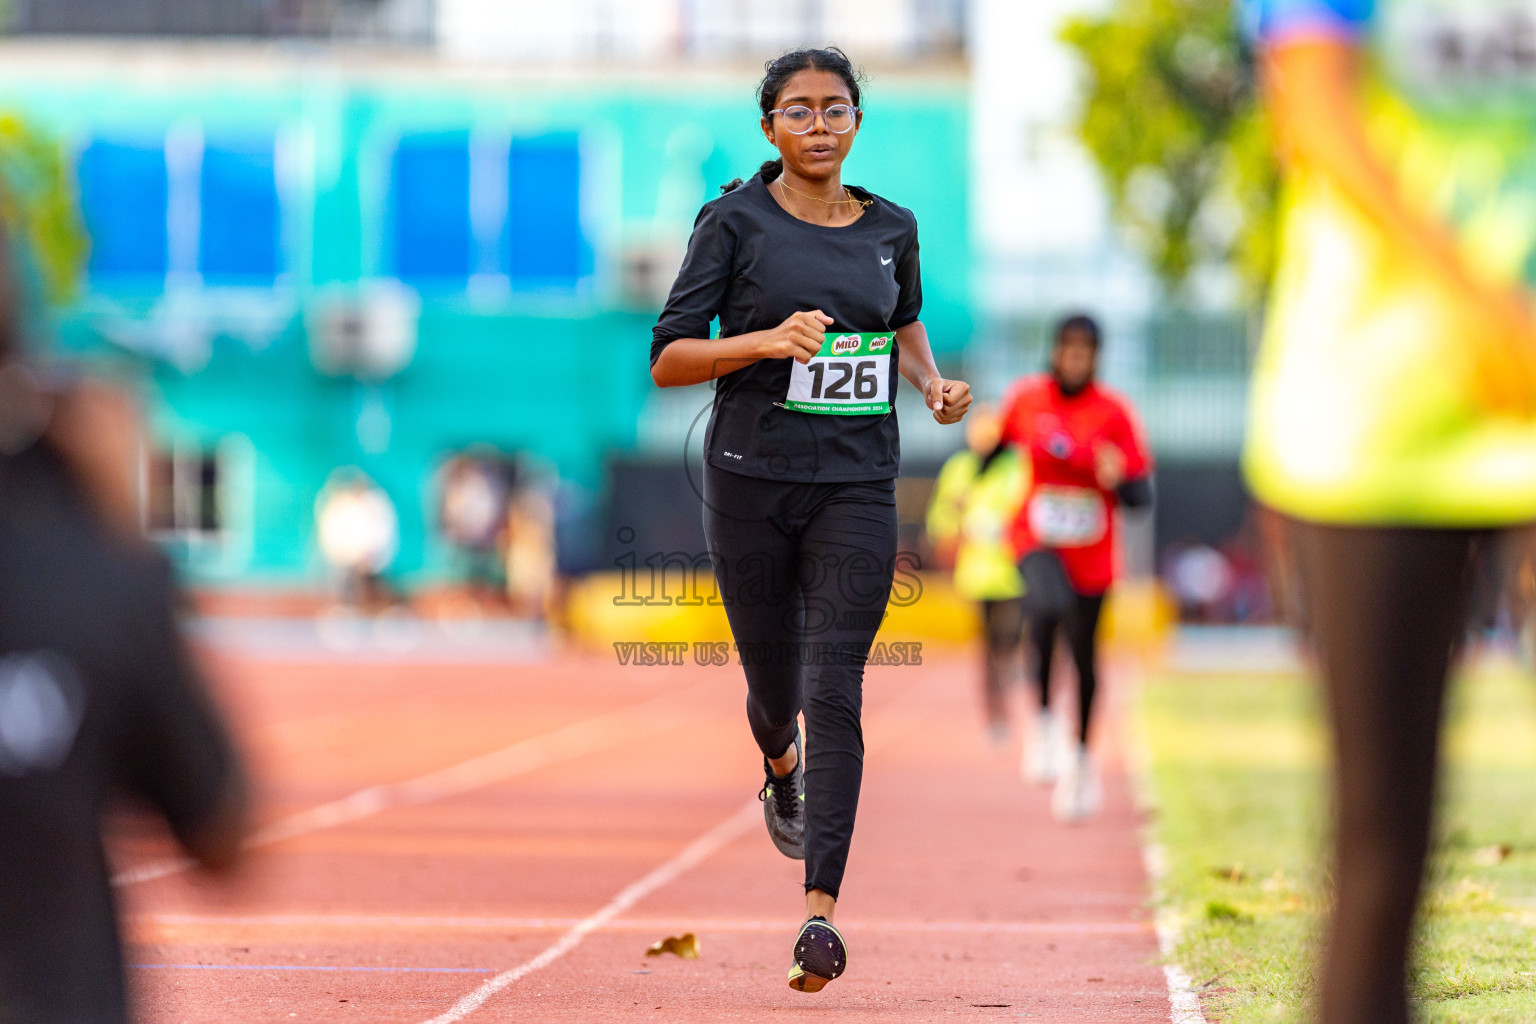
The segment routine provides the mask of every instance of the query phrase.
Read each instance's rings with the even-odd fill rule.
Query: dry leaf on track
[[[646,956],[659,956],[667,953],[671,953],[686,959],[697,959],[699,955],[698,943],[694,933],[689,932],[679,936],[669,936],[651,945],[646,952]]]

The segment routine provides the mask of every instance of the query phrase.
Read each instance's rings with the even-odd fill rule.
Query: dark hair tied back
[[[861,106],[861,83],[865,77],[852,63],[848,56],[838,47],[832,46],[824,48],[805,48],[788,52],[765,63],[765,75],[757,89],[757,99],[764,118],[777,106],[778,98],[794,74],[807,70],[827,71],[839,75],[848,87],[852,103],[856,107]],[[782,159],[773,159],[763,163],[757,175],[766,182],[771,181],[783,172]],[[738,178],[720,187],[723,194],[745,184]]]

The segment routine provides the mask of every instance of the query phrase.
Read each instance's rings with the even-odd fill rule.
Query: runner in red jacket
[[[1080,820],[1096,814],[1102,799],[1097,773],[1086,746],[1096,686],[1097,630],[1104,599],[1115,575],[1115,512],[1118,506],[1141,507],[1150,504],[1152,460],[1128,401],[1095,382],[1101,330],[1091,317],[1077,316],[1065,319],[1057,329],[1049,373],[1023,378],[1012,387],[1003,403],[1003,443],[1016,446],[1030,468],[1030,489],[1012,527],[1012,541],[1024,575],[1041,708],[1031,740],[1026,746],[1025,776],[1036,782],[1057,782],[1052,811],[1062,820]],[[1058,729],[1049,709],[1049,681],[1056,634],[1064,629],[1079,677],[1079,726],[1064,767],[1057,764]]]

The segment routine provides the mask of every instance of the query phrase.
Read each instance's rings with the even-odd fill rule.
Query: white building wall
[[[601,59],[652,61],[681,58],[756,57],[796,46],[838,44],[865,60],[880,61],[915,54],[952,52],[959,43],[959,0],[436,0],[436,38],[447,53],[461,57],[514,59],[548,63]]]
[[[848,40],[844,48],[888,54],[897,53],[908,47],[910,38],[919,31],[915,7],[911,0],[827,0],[825,18],[828,41]]]
[[[980,279],[977,291],[983,314],[998,316],[1047,313],[1071,304],[1115,309],[1123,315],[1144,313],[1153,299],[1147,275],[1117,240],[1101,180],[1087,151],[1077,142],[1072,125],[1078,100],[1079,72],[1071,51],[1058,40],[1060,26],[1069,15],[1103,9],[1103,0],[973,0],[967,43],[972,73],[972,211]]]
[[[514,58],[530,61],[555,63],[581,59],[595,53],[643,59],[663,56],[673,51],[679,34],[678,5],[674,0],[437,0],[437,37],[443,49],[457,56]]]

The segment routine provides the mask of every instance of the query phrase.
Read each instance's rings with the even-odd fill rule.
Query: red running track
[[[1169,1020],[1130,795],[1118,760],[1108,757],[1106,814],[1092,825],[1067,828],[1049,819],[1047,794],[1019,781],[1016,749],[995,753],[982,739],[969,660],[871,669],[866,684],[866,770],[860,817],[837,920],[850,944],[850,972],[816,996],[794,992],[784,983],[792,939],[803,912],[800,867],[771,848],[755,797],[762,776],[744,719],[739,668],[623,667],[587,656],[529,665],[279,663],[223,658],[222,691],[260,778],[262,833],[236,876],[217,880],[182,870],[159,835],[124,821],[113,836],[140,1019],[153,1022],[430,1021],[769,1021],[831,1016],[838,1021],[1032,1020],[1107,1023]],[[700,937],[699,960],[643,956],[651,941],[692,930]]]

